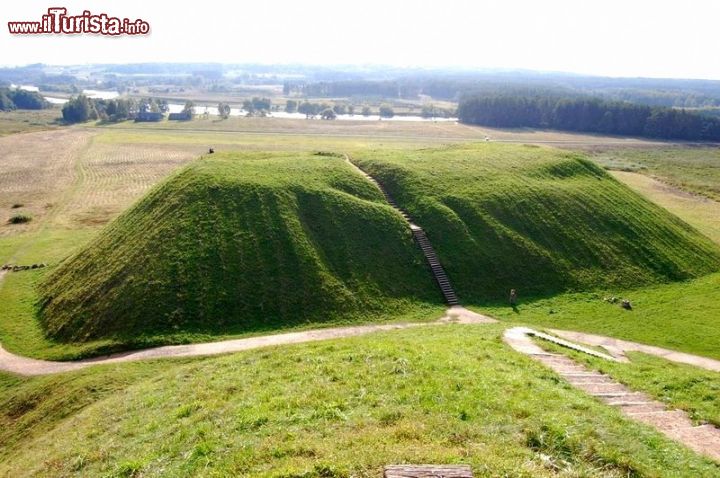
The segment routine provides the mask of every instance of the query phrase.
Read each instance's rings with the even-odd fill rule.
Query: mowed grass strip
[[[105,229],[100,235],[49,274],[40,287],[41,319],[50,337],[68,343],[108,338],[132,346],[192,340],[190,334],[234,334],[311,324],[356,322],[426,314],[441,310],[442,301],[404,220],[385,202],[380,192],[339,156],[307,153],[226,153],[204,157],[162,183]]]
[[[680,219],[633,192],[581,155],[548,148],[494,144],[490,143],[414,151],[388,150],[364,151],[353,155],[355,161],[381,181],[395,198],[426,231],[462,300],[478,304],[506,298],[511,287],[528,296],[550,295],[567,290],[587,290],[605,286],[631,287],[692,278],[720,269],[720,253],[717,246]]]
[[[720,467],[649,429],[621,417],[619,412],[566,385],[553,372],[509,349],[500,341],[502,327],[450,325],[383,333],[365,337],[250,352],[177,364],[168,361],[163,372],[154,363],[108,366],[60,376],[25,379],[4,378],[1,432],[6,445],[0,453],[0,476],[148,476],[289,476],[320,477],[378,476],[387,463],[469,463],[477,476],[711,477],[720,473]],[[88,388],[98,390],[86,398]]]

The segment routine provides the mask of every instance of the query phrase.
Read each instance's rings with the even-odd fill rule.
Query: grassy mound
[[[355,155],[354,160],[383,183],[401,206],[405,207],[420,225],[424,226],[462,300],[480,303],[505,298],[510,288],[519,289],[521,296],[551,294],[559,291],[590,289],[605,286],[636,287],[642,285],[699,276],[720,269],[720,253],[716,245],[676,217],[639,196],[579,155],[546,148],[492,144],[482,144],[421,151],[370,151]]]
[[[564,383],[554,373],[528,357],[508,349],[500,340],[502,326],[445,325],[374,334],[370,336],[246,352],[218,358],[117,364],[52,376],[0,381],[0,476],[206,476],[337,477],[381,476],[383,465],[395,463],[468,463],[479,477],[718,477],[720,466],[663,437],[660,433],[622,417],[621,412]]]
[[[350,321],[418,310],[429,303],[439,304],[441,299],[402,219],[384,202],[381,193],[339,157],[307,154],[218,154],[199,160],[164,182],[109,226],[96,240],[59,266],[41,285],[41,318],[51,338],[81,341],[104,337],[128,338],[197,331],[205,333],[237,333],[312,322]]]

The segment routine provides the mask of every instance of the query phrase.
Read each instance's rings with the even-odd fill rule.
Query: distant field
[[[720,244],[720,202],[708,198],[697,194],[689,193],[678,188],[659,181],[643,174],[621,171],[610,171],[614,177],[657,204],[667,209],[697,229],[711,239]]]
[[[714,147],[666,147],[651,149],[624,149],[602,150],[592,155],[593,159],[606,168],[623,171],[636,172],[655,177],[664,182],[687,191],[704,195],[712,199],[720,200],[720,148]]]
[[[0,137],[12,134],[53,129],[59,127],[56,121],[62,117],[59,107],[41,110],[19,110],[7,112],[0,111]]]
[[[21,232],[35,230],[59,207],[63,204],[74,191],[74,186],[80,179],[79,166],[92,140],[93,132],[65,128],[60,130],[37,132],[0,138],[0,237]],[[30,223],[21,225],[11,225],[7,223],[10,216],[18,213],[29,214],[33,219]]]
[[[82,228],[102,225],[118,214],[147,189],[170,172],[206,150],[204,145],[190,144],[146,143],[141,146],[103,139],[97,130],[74,128],[64,128],[59,130],[8,136],[0,139],[0,238],[55,228]],[[18,212],[32,216],[32,222],[18,225],[7,223],[10,217]],[[12,259],[11,255],[0,257],[0,261]]]
[[[645,140],[553,131],[526,129],[502,130],[454,123],[425,121],[413,122],[379,120],[369,121],[332,121],[293,119],[230,117],[227,121],[212,117],[208,119],[200,118],[186,122],[168,121],[138,124],[131,122],[125,122],[114,125],[102,126],[108,129],[126,129],[143,132],[151,130],[182,131],[208,131],[230,133],[252,133],[271,137],[281,134],[324,136],[372,138],[374,142],[400,140],[422,144],[435,144],[445,142],[470,141],[483,141],[487,138],[492,141],[508,142],[547,143],[573,148],[626,148],[630,147],[649,148],[665,144]]]

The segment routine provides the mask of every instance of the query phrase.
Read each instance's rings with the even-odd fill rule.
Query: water
[[[68,99],[62,98],[49,97],[45,96],[44,99],[49,102],[49,103],[58,105],[62,105],[68,102]]]
[[[120,96],[119,92],[115,91],[91,90],[87,89],[83,90],[83,94],[89,98],[98,99],[114,99]]]
[[[397,121],[420,122],[457,122],[458,118],[425,118],[417,115],[409,116],[395,116],[391,118],[382,118],[378,115],[373,115],[365,116],[357,114],[353,115],[345,114],[343,115],[337,115],[336,119],[342,121]],[[306,115],[302,113],[290,113],[282,111],[277,111],[267,114],[271,118],[292,119],[306,119]],[[206,112],[210,115],[218,116],[218,112],[217,107],[211,106],[195,106],[194,111],[196,115],[201,115]],[[184,105],[171,103],[168,110],[172,113],[177,113],[183,111]],[[237,108],[231,108],[230,116],[245,116],[247,111]],[[320,120],[320,115],[313,119]]]
[[[81,92],[89,98],[98,99],[114,99],[120,96],[119,92],[115,91],[93,90],[86,89]],[[61,105],[67,103],[69,99],[49,96],[44,96],[45,100],[52,104]],[[24,89],[30,88],[34,88],[34,90],[27,90],[30,91],[38,91],[37,87],[28,87],[20,86]]]
[[[345,114],[335,116],[338,121],[392,121],[415,122],[445,122],[454,123],[459,120],[456,118],[425,118],[417,115],[397,116],[390,118],[382,118],[378,115],[373,115],[365,116],[358,114],[353,115]],[[87,90],[83,90],[83,93],[90,98],[103,99],[113,99],[120,96],[117,91]],[[298,112],[290,113],[282,111],[278,111],[267,114],[269,118],[292,119],[306,119],[306,115]],[[206,113],[213,116],[218,116],[219,114],[216,106],[203,105],[195,106],[194,111],[196,115],[202,115]],[[69,99],[47,96],[43,97],[52,104],[61,105],[66,103]],[[184,104],[173,103],[169,103],[169,113],[180,113],[184,108]],[[240,108],[231,108],[230,116],[246,116],[247,112]],[[22,85],[18,87],[30,91],[38,91],[37,87],[26,85]],[[319,114],[314,120],[320,120]],[[10,86],[17,87],[15,84]]]
[[[12,84],[11,83],[10,88],[15,88],[27,91],[35,92],[39,92],[39,88],[35,86],[29,85],[18,85]]]

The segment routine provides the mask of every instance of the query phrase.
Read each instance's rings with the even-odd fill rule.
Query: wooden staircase
[[[459,305],[459,301],[455,292],[450,283],[449,279],[424,231],[418,226],[411,223],[410,225],[413,236],[420,247],[432,271],[434,277],[448,305]]]
[[[440,262],[438,257],[430,242],[422,228],[413,222],[407,211],[400,207],[382,185],[377,180],[351,161],[347,155],[345,157],[349,164],[376,186],[382,193],[389,204],[400,213],[400,214],[408,223],[416,242],[422,251],[447,304],[451,306],[459,305],[459,301],[446,273]]]

